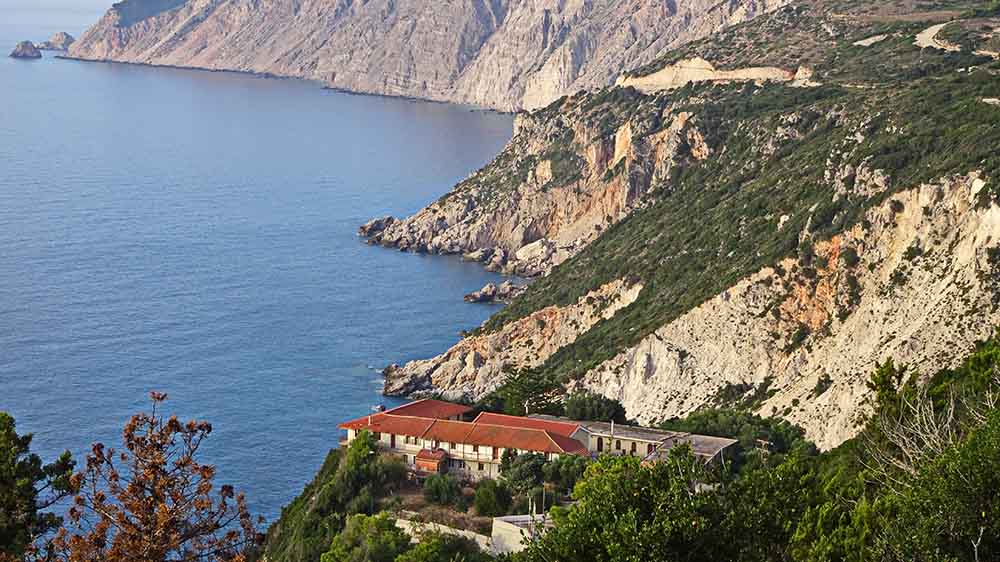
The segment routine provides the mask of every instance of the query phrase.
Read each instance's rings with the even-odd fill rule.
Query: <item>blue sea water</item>
[[[18,39],[42,40],[60,29],[76,34],[97,17],[12,14],[0,25],[0,250],[0,409],[15,415],[20,431],[35,433],[34,449],[49,459],[64,448],[83,455],[94,440],[116,445],[125,420],[147,407],[150,390],[168,392],[170,412],[211,421],[215,429],[204,452],[218,467],[220,479],[247,492],[254,510],[272,520],[314,474],[328,450],[337,445],[339,421],[366,413],[380,398],[381,377],[372,367],[437,354],[458,340],[458,331],[479,325],[494,309],[462,302],[462,295],[498,278],[476,265],[449,258],[420,256],[364,245],[355,235],[357,226],[372,216],[413,213],[496,154],[511,134],[512,117],[447,105],[335,93],[306,82],[264,79],[241,75],[58,60],[20,61],[5,57]]]

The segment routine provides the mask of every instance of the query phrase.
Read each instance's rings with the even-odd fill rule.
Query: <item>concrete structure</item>
[[[541,537],[553,524],[548,515],[518,515],[494,518],[491,537],[493,554],[508,554],[522,551],[531,542]]]
[[[671,448],[678,445],[689,445],[696,456],[707,462],[719,461],[723,458],[724,452],[738,442],[733,439],[701,435],[691,433],[656,429],[605,422],[586,421],[569,423],[578,423],[580,429],[572,437],[582,442],[595,454],[604,454],[638,456],[650,461],[658,460]],[[537,419],[567,422],[564,418],[541,415],[533,415],[528,419]]]
[[[492,547],[490,537],[469,531],[455,528],[440,524],[428,522],[422,522],[401,518],[396,518],[396,526],[411,536],[411,542],[415,544],[419,542],[422,535],[428,532],[432,532],[457,536],[468,539],[476,543],[481,550],[489,551]],[[411,517],[418,514],[410,513]]]
[[[708,462],[721,459],[725,450],[735,444],[736,440],[601,422],[580,422],[549,416],[520,417],[484,412],[470,422],[461,420],[473,410],[469,407],[435,400],[420,400],[399,407],[346,422],[339,426],[348,432],[346,444],[356,438],[361,431],[369,431],[387,452],[398,456],[416,473],[422,475],[449,472],[470,480],[499,477],[501,461],[505,452],[540,454],[551,460],[563,455],[596,456],[604,454],[636,456],[651,462],[661,459],[671,447],[688,444],[696,455]]]

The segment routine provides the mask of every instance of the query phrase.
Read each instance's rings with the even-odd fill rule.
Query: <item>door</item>
[[[390,439],[390,448],[395,449],[396,447],[396,436],[395,434],[391,434]]]

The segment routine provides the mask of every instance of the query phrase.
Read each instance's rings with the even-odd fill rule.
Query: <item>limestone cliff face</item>
[[[466,338],[446,353],[432,359],[411,362],[402,367],[391,367],[386,370],[385,393],[418,396],[446,388],[444,395],[448,399],[477,398],[483,396],[502,384],[508,371],[536,367],[562,347],[570,343],[600,320],[614,316],[620,309],[631,304],[642,289],[641,285],[620,280],[599,288],[572,305],[564,307],[548,307],[507,326],[499,332]]]
[[[667,179],[674,168],[689,161],[708,158],[710,152],[699,129],[697,118],[687,111],[669,111],[662,113],[652,107],[636,113],[615,115],[615,105],[595,103],[589,98],[571,98],[542,112],[518,115],[514,138],[495,161],[457,186],[451,193],[407,219],[387,221],[363,230],[370,242],[411,251],[446,254],[462,253],[469,259],[484,262],[488,269],[529,277],[543,274],[572,256],[644,202],[653,187]]]
[[[72,45],[70,56],[88,59],[254,72],[311,79],[345,90],[467,103],[505,110],[542,107],[561,96],[583,89],[610,85],[624,70],[649,62],[666,49],[781,6],[786,0],[687,0],[681,3],[656,0],[461,0],[443,5],[416,0],[374,0],[366,3],[349,0],[125,0],[114,5],[101,20]]]
[[[762,395],[761,415],[780,415],[804,427],[821,448],[835,446],[855,434],[859,414],[865,411],[866,381],[877,364],[890,357],[926,375],[955,364],[977,341],[989,337],[1000,320],[993,298],[1000,280],[1000,206],[980,203],[984,181],[975,173],[897,193],[892,200],[869,212],[863,224],[816,246],[812,274],[793,259],[764,269],[662,328],[583,378],[581,385],[621,400],[630,414],[647,423],[682,415],[714,402],[726,386]]]

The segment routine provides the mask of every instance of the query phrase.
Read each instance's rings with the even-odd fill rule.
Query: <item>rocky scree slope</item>
[[[70,55],[76,58],[251,72],[312,79],[343,90],[474,104],[504,110],[542,107],[564,94],[611,84],[623,69],[650,62],[666,49],[781,6],[787,0],[690,0],[683,2],[656,0],[461,0],[432,8],[417,0],[374,0],[366,3],[349,0],[122,0],[72,46]]]
[[[1000,208],[998,202],[1000,107],[985,102],[1000,95],[1000,64],[970,51],[920,50],[914,36],[938,18],[941,5],[801,2],[668,55],[631,76],[647,75],[698,56],[724,71],[757,66],[813,70],[806,88],[788,81],[700,81],[644,93],[627,87],[573,96],[526,118],[509,151],[479,174],[498,174],[505,164],[568,145],[571,176],[589,177],[587,148],[628,138],[630,147],[649,147],[683,115],[684,146],[662,159],[643,157],[608,169],[599,179],[610,185],[637,170],[653,179],[623,219],[603,229],[583,248],[534,282],[523,295],[445,354],[387,371],[387,392],[400,394],[447,392],[449,396],[495,400],[515,412],[529,399],[541,409],[570,389],[585,387],[624,401],[629,415],[646,423],[682,415],[701,407],[734,405],[800,422],[817,443],[831,448],[852,435],[865,405],[865,382],[876,363],[892,357],[926,373],[957,362],[976,340],[989,336],[1000,319]],[[601,125],[575,143],[554,135],[550,145],[525,131],[586,130],[588,119]],[[947,19],[969,12],[970,5],[948,3]],[[523,193],[532,193],[532,166],[525,166]],[[437,205],[456,197],[476,198],[461,187]],[[593,198],[594,187],[579,192],[578,202]]]

